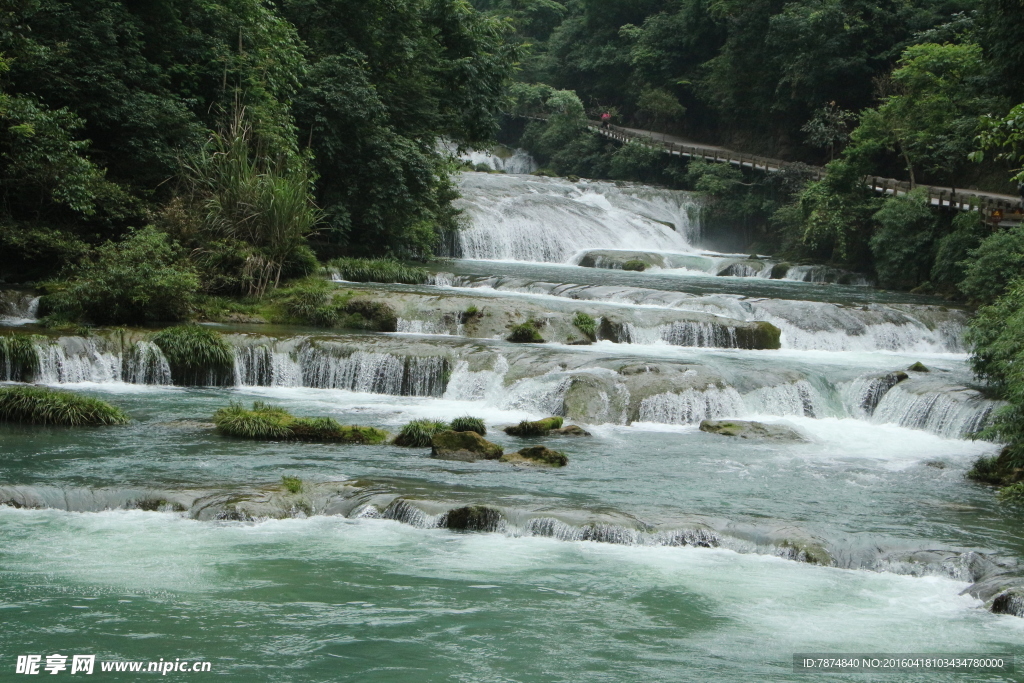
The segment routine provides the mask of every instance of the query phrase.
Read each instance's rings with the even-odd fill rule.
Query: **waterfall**
[[[117,382],[163,385],[171,385],[171,375],[168,363],[161,350],[149,341],[136,341],[123,349],[112,349],[113,344],[106,344],[93,338],[73,337],[63,337],[56,340],[38,342],[34,344],[38,362],[38,369],[34,381],[55,384],[86,382],[108,383]]]
[[[961,387],[949,387],[943,390],[922,391],[918,393],[910,390],[900,383],[885,393],[870,419],[876,423],[892,423],[904,427],[928,431],[947,438],[963,438],[983,428],[997,403],[983,398],[978,391]]]
[[[250,344],[239,344],[234,346],[235,368],[235,384],[245,386],[276,386],[293,387],[302,385],[302,368],[288,352],[278,350],[268,345]]]
[[[10,326],[30,324],[38,321],[38,313],[41,297],[29,292],[14,290],[0,290],[0,323]]]
[[[806,379],[792,383],[760,388],[744,396],[744,402],[750,412],[757,414],[784,416],[804,416],[814,418],[824,417],[830,412],[825,397]]]
[[[463,258],[568,263],[577,252],[588,249],[640,249],[658,251],[692,251],[688,241],[696,227],[688,209],[696,206],[696,200],[686,192],[637,187],[618,187],[611,183],[581,181],[574,183],[562,179],[465,173],[460,183],[462,198],[456,202],[469,219],[469,225],[457,233],[457,255]]]
[[[388,353],[354,351],[347,355],[336,355],[315,344],[310,344],[303,347],[298,355],[298,361],[302,369],[302,385],[313,388],[342,389],[359,392],[411,396],[440,396],[444,394],[450,364],[446,358],[441,356],[398,356]]]
[[[639,410],[639,421],[669,424],[697,424],[703,420],[729,416],[737,416],[745,413],[745,406],[739,393],[731,387],[721,388],[710,385],[704,390],[700,391],[691,388],[677,393],[662,393],[642,399]]]
[[[661,338],[668,344],[687,347],[716,348],[737,348],[739,344],[735,328],[708,322],[675,322],[659,328]]]

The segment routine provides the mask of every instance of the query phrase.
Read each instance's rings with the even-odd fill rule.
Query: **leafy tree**
[[[969,261],[965,270],[965,276],[958,288],[971,300],[978,303],[993,302],[1005,292],[1010,283],[1024,273],[1024,226],[1019,226],[993,233],[982,241],[977,248],[969,252]]]
[[[978,139],[981,149],[975,151],[970,155],[972,160],[980,162],[985,158],[985,150],[997,149],[996,158],[1000,160],[1005,160],[1015,167],[1013,180],[1024,185],[1024,104],[1019,104],[1011,110],[1005,118],[999,118],[989,115],[982,119],[982,129]]]
[[[873,217],[878,224],[870,240],[875,268],[880,284],[885,287],[909,289],[927,281],[933,264],[935,235],[937,228],[936,216],[930,208],[927,194],[918,190],[905,195],[887,198]]]
[[[977,248],[981,242],[990,232],[984,222],[984,216],[979,212],[958,212],[952,221],[953,230],[939,240],[934,264],[930,276],[931,282],[942,289],[944,294],[956,295],[955,287],[965,278],[965,267],[968,263],[971,251]]]
[[[808,143],[816,147],[827,149],[829,154],[829,161],[834,160],[837,146],[842,146],[848,141],[852,122],[857,118],[853,112],[839,108],[834,101],[816,110],[813,116],[801,129],[807,136]]]

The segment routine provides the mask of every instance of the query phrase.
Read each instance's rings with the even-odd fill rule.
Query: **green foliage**
[[[525,323],[513,326],[507,338],[508,341],[516,343],[544,343],[544,340],[532,322]]]
[[[444,422],[429,420],[415,420],[405,425],[400,432],[394,439],[392,443],[397,446],[422,448],[431,446],[434,435],[446,431],[450,430],[450,425]]]
[[[335,287],[324,279],[312,278],[292,286],[289,291],[289,296],[285,304],[286,309],[290,316],[310,325],[321,327],[333,327],[338,321],[343,308],[334,302]]]
[[[949,290],[965,279],[965,266],[972,252],[989,233],[982,212],[959,212],[952,220],[952,231],[939,240],[934,264],[930,276],[931,282]]]
[[[184,190],[176,211],[165,216],[173,231],[195,248],[207,270],[230,268],[236,288],[255,298],[261,298],[268,288],[278,286],[286,263],[294,260],[320,219],[320,212],[312,202],[312,177],[304,160],[296,155],[290,158],[274,156],[274,148],[259,138],[245,111],[236,111],[230,126],[219,133],[214,133],[199,151],[184,161],[185,171]],[[233,264],[223,261],[223,248],[227,244],[236,254]]]
[[[36,352],[35,345],[39,338],[27,335],[3,334],[0,338],[0,380],[11,381],[30,381],[34,379],[39,369],[39,358]]]
[[[813,116],[801,129],[807,136],[807,142],[813,146],[828,149],[830,161],[834,159],[837,146],[843,146],[849,139],[849,135],[856,116],[853,112],[839,108],[835,102],[831,102],[816,110]]]
[[[582,332],[589,340],[596,340],[596,322],[594,318],[588,314],[583,312],[576,312],[572,322],[574,326]]]
[[[257,401],[249,411],[238,403],[231,403],[228,407],[220,409],[213,415],[217,431],[227,436],[258,440],[287,440],[294,439],[303,441],[378,444],[386,440],[387,434],[381,430],[369,427],[343,426],[332,418],[296,418],[281,408]],[[283,483],[291,492],[296,493],[288,484],[289,477],[285,477]],[[293,478],[300,490],[301,481]]]
[[[873,216],[878,225],[870,241],[879,283],[882,287],[910,289],[927,280],[932,267],[936,225],[936,216],[929,206],[927,192],[914,191],[909,194],[886,199],[879,210]]]
[[[612,154],[609,167],[609,176],[614,179],[653,182],[659,178],[664,154],[660,149],[634,141],[630,141],[620,147]]]
[[[102,400],[42,387],[0,387],[0,421],[41,425],[86,426],[122,425],[129,423],[129,417],[121,410]]]
[[[1012,280],[1024,273],[1024,226],[1017,226],[1012,228],[992,233],[982,241],[977,248],[969,252],[969,259],[965,271],[965,277],[958,287],[971,300],[977,302],[991,302],[1004,293]]]
[[[152,337],[152,342],[160,348],[168,362],[174,383],[180,386],[231,386],[234,381],[234,354],[232,348],[221,334],[207,327],[190,324],[163,329]]]
[[[284,489],[290,493],[295,494],[302,492],[303,488],[303,482],[300,478],[288,476],[282,476],[282,485]]]
[[[967,472],[966,477],[972,480],[984,483],[997,485],[1002,483],[1005,474],[1002,469],[998,457],[992,456],[981,456],[974,464],[971,470]]]
[[[1004,118],[998,118],[987,113],[982,119],[979,140],[981,148],[971,154],[972,161],[981,162],[984,158],[984,150],[998,150],[994,158],[1004,160],[1012,165],[1016,174],[1012,179],[1019,183],[1024,183],[1024,103],[1016,105]]]
[[[817,253],[841,262],[864,263],[872,225],[871,220],[880,202],[862,183],[860,173],[851,163],[841,159],[828,164],[826,176],[821,180],[810,183],[800,196],[804,230],[803,242]]]
[[[998,493],[999,500],[1006,503],[1024,504],[1024,482],[1019,482],[1001,489]]]
[[[429,274],[425,268],[407,266],[396,260],[386,258],[374,259],[352,258],[338,258],[327,263],[327,270],[332,276],[342,280],[354,282],[369,282],[415,284],[425,284],[429,278]]]
[[[455,418],[451,423],[450,430],[458,432],[472,431],[482,436],[486,436],[487,432],[485,424],[482,419],[469,416]]]
[[[165,235],[151,226],[131,233],[124,241],[104,243],[80,263],[68,269],[67,280],[53,293],[46,296],[42,303],[44,312],[59,320],[86,320],[99,324],[137,324],[178,321],[189,317],[195,305],[199,284],[196,274],[181,257],[179,247]]]

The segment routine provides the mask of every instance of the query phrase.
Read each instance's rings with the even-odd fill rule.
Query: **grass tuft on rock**
[[[414,284],[425,284],[429,278],[429,272],[423,268],[407,266],[394,259],[384,259],[337,258],[327,263],[327,271],[335,277],[352,282],[368,282]]]
[[[637,259],[633,259],[626,261],[622,266],[622,270],[629,271],[641,272],[646,270],[648,266],[647,262]]]
[[[175,384],[181,386],[228,386],[234,384],[234,353],[231,346],[220,333],[203,326],[192,324],[169,327],[159,332],[152,338],[152,342],[161,349],[170,366],[172,378]]]
[[[552,430],[561,428],[563,424],[563,418],[555,416],[536,421],[523,421],[516,425],[509,426],[504,429],[505,433],[512,436],[525,437],[546,436]]]
[[[375,444],[383,443],[387,437],[386,432],[372,427],[345,426],[330,417],[296,418],[283,409],[261,402],[254,402],[251,411],[237,402],[217,411],[214,416],[214,422],[218,431],[227,436],[258,440],[291,440]]]
[[[588,339],[592,341],[596,340],[596,322],[594,318],[588,314],[583,312],[577,312],[572,322],[574,326],[582,332]]]
[[[40,387],[9,387],[0,389],[0,421],[28,424],[74,426],[95,426],[122,425],[129,422],[129,417],[120,409],[102,400],[69,392]]]
[[[38,372],[39,366],[38,355],[36,354],[34,338],[28,335],[0,335],[0,380],[19,381],[32,381]]]
[[[545,341],[537,330],[533,323],[529,322],[523,324],[517,325],[512,328],[506,341],[517,343],[544,343]]]
[[[284,489],[293,494],[299,494],[303,489],[303,482],[299,477],[283,476],[282,479],[282,485]]]
[[[485,424],[482,419],[469,416],[463,416],[452,420],[450,428],[452,431],[461,432],[472,431],[482,436],[486,436],[487,432]]]
[[[399,434],[395,438],[392,443],[397,446],[425,448],[431,446],[433,438],[438,433],[450,430],[450,425],[444,422],[429,420],[415,420],[404,426]]]

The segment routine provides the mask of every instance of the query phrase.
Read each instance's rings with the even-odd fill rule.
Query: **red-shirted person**
[[[608,112],[606,112],[601,115],[601,124],[602,128],[608,128],[610,123],[611,118],[611,114]]]

